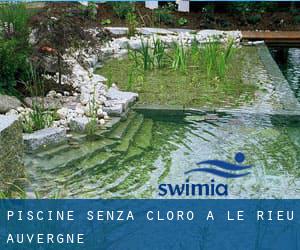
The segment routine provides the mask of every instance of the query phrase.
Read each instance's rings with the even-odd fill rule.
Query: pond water
[[[277,47],[272,47],[271,46],[270,51],[273,57],[279,66],[284,75],[289,83],[297,98],[300,102],[300,48]]]
[[[159,183],[182,184],[189,178],[190,183],[210,183],[213,178],[216,183],[228,183],[229,198],[300,198],[300,191],[299,165],[300,159],[300,120],[277,116],[259,116],[243,114],[225,115],[210,114],[205,116],[192,114],[176,117],[151,117],[137,113],[132,113],[127,121],[122,122],[111,131],[97,140],[81,142],[80,148],[75,149],[66,145],[43,152],[27,159],[27,165],[31,165],[29,174],[32,184],[30,188],[43,196],[50,197],[60,196],[64,197],[115,198],[158,198],[158,187]],[[241,151],[246,155],[245,165],[252,165],[251,174],[241,178],[233,179],[226,179],[206,173],[196,173],[185,175],[184,172],[197,167],[196,162],[212,159],[223,160],[234,163],[234,154]],[[204,196],[195,198],[210,198]],[[175,196],[171,198],[181,198]]]
[[[152,115],[148,112],[141,113],[135,112],[130,113],[128,119],[117,124],[113,129],[98,131],[96,139],[90,140],[81,135],[76,135],[69,143],[52,148],[26,156],[27,175],[30,182],[27,188],[27,192],[36,192],[42,197],[111,198],[159,198],[159,184],[179,185],[188,183],[192,184],[221,183],[228,186],[228,198],[300,198],[300,115],[284,115],[282,101],[286,103],[292,102],[291,108],[296,107],[297,102],[294,98],[288,86],[284,88],[272,85],[272,80],[266,66],[273,64],[272,72],[278,70],[266,48],[261,48],[267,60],[266,64],[244,61],[252,65],[243,77],[245,82],[256,82],[264,88],[257,93],[254,101],[250,106],[242,105],[238,110],[206,114],[195,113],[187,113],[179,115]],[[250,174],[241,178],[228,179],[216,176],[210,173],[196,172],[184,174],[188,171],[197,167],[197,162],[208,160],[220,160],[236,164],[235,156],[237,152],[243,152],[246,158],[242,165],[251,165]],[[299,49],[288,49],[286,63],[279,64],[297,97],[299,97]],[[163,198],[211,198],[204,195],[200,197],[182,196],[172,196],[168,194]],[[281,72],[274,72],[277,86]],[[275,60],[278,55],[278,51],[272,50]],[[283,92],[291,94],[285,96]]]

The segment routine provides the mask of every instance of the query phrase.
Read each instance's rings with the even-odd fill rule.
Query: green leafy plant
[[[45,108],[44,101],[43,97],[39,98],[36,96],[42,96],[44,93],[44,85],[39,75],[34,66],[31,63],[27,72],[27,81],[23,82],[33,98],[32,99],[32,111],[24,115],[22,120],[23,130],[26,133],[31,133],[38,130],[46,128],[51,126],[56,118],[56,112],[52,111],[47,111]]]
[[[175,19],[174,15],[172,13],[174,10],[174,4],[170,3],[169,3],[161,8],[159,8],[154,10],[154,21],[159,25],[163,24],[168,25],[173,24]]]
[[[127,2],[113,2],[112,4],[114,12],[115,12],[117,16],[121,19],[125,19],[129,13],[134,13],[135,11],[135,7],[133,3]]]
[[[183,26],[187,24],[188,22],[188,20],[186,18],[182,17],[178,19],[177,22],[178,25]]]
[[[223,47],[222,46],[218,41],[211,41],[206,44],[204,48],[204,59],[206,66],[206,70],[207,76],[210,80],[211,77],[216,76],[222,79],[226,76],[225,75],[227,69],[227,65],[232,55],[233,51],[233,48],[234,42],[232,38],[228,43],[227,46]]]
[[[111,19],[105,19],[101,21],[101,25],[110,25],[112,23]]]
[[[21,3],[9,3],[0,5],[0,75],[0,92],[11,94],[17,94],[15,88],[16,85],[20,78],[24,78],[28,65],[27,61],[31,50],[28,40],[29,38],[29,26],[28,24],[31,12],[27,10],[25,4]]]
[[[88,136],[92,136],[96,133],[98,126],[97,119],[98,105],[97,105],[95,93],[96,93],[95,86],[93,91],[92,98],[89,103],[89,112],[90,120],[88,124],[87,124],[85,128],[85,132],[86,132]]]
[[[293,19],[296,24],[300,24],[300,15],[297,15],[293,17]]]
[[[261,14],[253,14],[247,17],[247,19],[248,23],[253,24],[255,24],[259,23],[262,19],[262,18]]]
[[[135,35],[136,33],[136,29],[138,24],[137,17],[134,13],[128,13],[126,17],[126,21],[128,29],[128,36],[130,37]]]

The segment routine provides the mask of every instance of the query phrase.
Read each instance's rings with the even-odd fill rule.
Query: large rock
[[[60,109],[62,106],[62,98],[44,97],[43,98],[39,97],[27,97],[24,99],[24,103],[29,107],[32,108],[34,103],[35,104],[45,107],[43,108],[47,110],[51,110]]]
[[[12,185],[8,185],[7,183],[11,183],[22,188],[20,180],[24,177],[23,152],[24,150],[23,146],[22,129],[21,123],[16,116],[6,116],[0,115],[0,174],[1,178],[0,185],[0,190],[8,193]]]
[[[90,119],[86,117],[76,117],[72,119],[71,119],[69,123],[69,127],[71,131],[80,132],[84,132],[86,128],[86,127],[90,121]]]
[[[123,100],[129,103],[132,103],[136,101],[138,97],[138,95],[137,93],[121,91],[119,90],[115,87],[110,87],[112,88],[109,88],[106,95],[109,100]]]
[[[5,114],[7,112],[12,109],[14,109],[22,105],[21,104],[21,103],[16,97],[4,95],[0,95],[0,112],[1,114]]]
[[[35,132],[30,134],[24,134],[23,136],[25,147],[27,151],[32,151],[37,149],[41,147],[44,147],[49,145],[56,144],[60,143],[67,139],[66,133],[66,129],[62,128],[47,128]]]
[[[115,87],[111,87],[108,91],[106,95],[106,96],[108,100],[104,102],[104,104],[103,111],[107,112],[109,116],[121,116],[121,114],[127,110],[137,99],[138,98],[138,94],[137,93],[129,92],[124,92],[119,90]]]
[[[109,31],[114,35],[126,35],[128,32],[128,28],[124,27],[105,27],[105,29]]]
[[[103,107],[103,111],[107,113],[110,116],[116,116],[118,117],[122,115],[124,109],[122,104],[117,104],[111,105],[107,104],[109,105]]]

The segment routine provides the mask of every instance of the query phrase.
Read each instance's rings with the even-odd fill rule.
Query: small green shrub
[[[137,17],[134,13],[128,13],[126,17],[126,21],[128,29],[128,36],[130,37],[135,35],[136,33],[136,29],[138,24]]]
[[[248,23],[251,24],[255,24],[259,23],[262,19],[262,18],[261,14],[254,14],[247,17],[247,19]]]
[[[134,13],[135,11],[135,7],[133,3],[127,2],[113,2],[112,4],[114,12],[115,12],[117,16],[121,19],[125,19],[129,13]]]
[[[16,94],[15,87],[17,83],[20,78],[24,78],[24,73],[26,72],[28,65],[27,61],[30,53],[30,48],[28,40],[29,38],[29,28],[28,24],[30,16],[30,12],[26,9],[25,4],[19,3],[8,3],[0,6],[0,76],[0,92]]]
[[[182,17],[177,20],[177,24],[180,26],[183,26],[187,24],[188,22],[189,21],[185,18]]]
[[[293,19],[296,24],[300,24],[300,15],[297,15],[293,17]]]
[[[101,21],[101,25],[108,25],[112,23],[111,19],[105,19]]]
[[[43,96],[42,100],[33,98],[32,103],[32,111],[24,115],[22,120],[23,130],[26,133],[31,133],[38,130],[50,127],[57,118],[57,113],[53,111],[49,111],[45,110],[44,101]],[[43,82],[35,68],[32,64],[29,64],[29,68],[26,74],[27,81],[23,81],[27,90],[29,91],[32,97],[42,96],[44,93],[44,86]]]
[[[162,7],[154,10],[154,21],[159,25],[163,24],[167,25],[174,24],[175,18],[173,14],[171,13],[173,12],[175,7],[174,6],[172,3],[169,3],[169,4]]]
[[[53,124],[54,120],[53,112],[51,111],[46,111],[42,105],[36,102],[33,105],[32,111],[23,117],[22,126],[23,124],[23,131],[26,133],[31,133],[38,130],[50,127]]]

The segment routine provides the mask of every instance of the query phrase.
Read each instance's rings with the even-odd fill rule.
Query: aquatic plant
[[[153,56],[154,64],[159,68],[163,68],[164,66],[164,60],[166,56],[166,47],[164,43],[159,39],[153,39],[153,43],[154,47],[153,52]]]
[[[189,54],[191,61],[192,65],[196,66],[197,65],[200,63],[200,56],[201,52],[199,47],[199,43],[195,37],[194,38],[192,41],[191,45],[189,49]]]
[[[148,40],[147,39],[146,44],[142,39],[141,48],[139,51],[140,52],[142,56],[143,66],[144,70],[148,70],[152,68],[153,62],[153,58],[151,54],[151,47]]]
[[[89,122],[86,126],[85,128],[85,132],[86,132],[88,136],[92,136],[95,134],[98,127],[97,123],[98,107],[96,100],[96,90],[94,85],[94,89],[92,94],[92,98],[89,102],[88,107],[89,107],[89,111],[88,113],[90,117],[90,121]]]
[[[227,68],[229,60],[230,59],[233,52],[233,46],[234,42],[231,38],[228,43],[227,46],[223,47],[220,42],[216,41],[209,41],[204,47],[204,54],[203,52],[204,59],[206,66],[206,70],[207,78],[209,79],[214,76],[216,76],[222,79],[226,76],[225,75]]]
[[[187,51],[182,43],[174,43],[173,48],[172,64],[172,68],[175,70],[179,70],[182,72],[186,72],[187,68],[187,65],[188,55]]]

